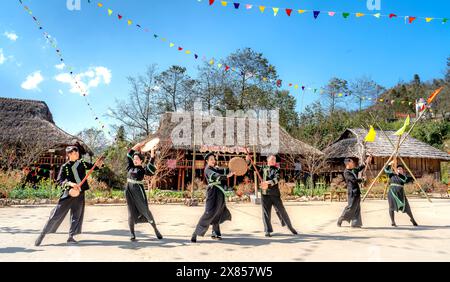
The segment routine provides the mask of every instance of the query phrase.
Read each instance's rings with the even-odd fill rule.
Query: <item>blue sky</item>
[[[196,67],[201,63],[169,46],[153,39],[152,34],[157,34],[176,44],[208,58],[222,58],[239,48],[250,47],[264,54],[277,69],[281,78],[285,83],[292,82],[320,88],[334,75],[350,80],[364,75],[369,76],[387,88],[402,80],[409,81],[416,72],[425,80],[443,76],[446,60],[450,55],[450,22],[444,25],[439,22],[426,23],[422,20],[406,25],[403,19],[390,20],[385,18],[378,19],[371,17],[342,19],[339,14],[332,18],[322,13],[316,21],[311,14],[286,16],[281,9],[276,18],[270,9],[262,15],[256,7],[249,11],[221,7],[219,1],[210,8],[205,0],[200,3],[195,0],[103,0],[105,8],[101,9],[82,0],[80,12],[67,10],[66,0],[24,0],[41,22],[48,33],[56,39],[68,65],[74,68],[74,72],[84,74],[83,82],[91,84],[89,97],[95,110],[107,124],[112,121],[102,117],[117,99],[126,99],[129,89],[126,77],[143,73],[148,65],[156,63],[161,71],[174,64],[186,66],[191,74],[195,76]],[[46,41],[29,16],[16,0],[0,1],[0,96],[5,97],[44,100],[50,107],[57,125],[71,133],[97,125],[80,95],[71,92],[71,86],[64,82],[64,71],[56,68],[59,62],[54,50]],[[365,0],[248,0],[240,3],[287,8],[315,10],[368,13]],[[381,14],[393,13],[406,16],[450,17],[450,1],[444,0],[427,1],[411,0],[405,1],[381,0]],[[115,13],[120,12],[125,18],[149,28],[151,33],[141,32],[107,15],[106,8],[111,8]],[[321,97],[307,91],[303,100],[300,91],[291,91],[297,98],[299,110]]]

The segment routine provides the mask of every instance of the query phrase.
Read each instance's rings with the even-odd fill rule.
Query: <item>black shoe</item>
[[[343,220],[341,219],[339,219],[337,223],[337,226],[339,227],[343,226],[342,225]]]
[[[135,234],[132,234],[130,237],[130,241],[134,242],[137,241],[136,238]]]
[[[198,242],[197,241],[197,235],[193,234],[191,238],[191,242],[194,243]]]
[[[45,236],[45,234],[40,234],[38,238],[36,239],[35,244],[36,247],[40,246]]]
[[[266,232],[265,235],[265,237],[272,237],[271,233],[270,232]]]
[[[393,227],[397,227],[396,223],[392,223],[391,226]]]
[[[69,237],[67,241],[67,243],[71,245],[75,245],[78,244],[78,240],[77,242],[73,237]]]
[[[412,222],[413,226],[418,226],[417,222],[413,219],[411,219],[411,224]]]
[[[221,235],[216,233],[216,232],[213,231],[212,235],[211,236],[212,239],[215,240],[222,240],[222,236]]]
[[[351,225],[351,228],[362,228],[362,225]]]
[[[159,231],[157,230],[155,231],[156,235],[156,236],[158,240],[162,240],[163,238],[163,237]]]
[[[291,231],[293,235],[298,235],[298,232],[294,229],[290,229],[290,231]]]

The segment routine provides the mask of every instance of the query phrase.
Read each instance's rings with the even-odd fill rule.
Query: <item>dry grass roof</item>
[[[8,145],[25,144],[29,145],[38,144],[43,146],[47,149],[61,149],[69,145],[74,145],[77,141],[81,144],[84,150],[91,155],[94,153],[78,138],[69,134],[56,126],[51,113],[46,103],[42,101],[26,100],[6,98],[0,97],[0,145]]]
[[[339,159],[347,157],[355,157],[360,158],[360,152],[362,152],[362,146],[364,139],[369,130],[357,128],[358,129],[347,129],[337,141],[329,147],[324,150],[324,152],[329,159]],[[437,159],[443,161],[450,161],[450,154],[433,147],[412,137],[408,137],[401,147],[399,153],[400,157],[411,158]],[[387,138],[381,131],[377,131],[377,134],[375,142],[366,142],[365,147],[366,151],[376,157],[390,157],[393,152],[392,146]],[[391,141],[396,145],[399,137],[394,135],[395,131],[385,131]]]
[[[298,155],[314,154],[323,155],[321,151],[301,141],[294,138],[284,129],[280,127],[279,130],[279,140],[280,142],[279,153],[283,154]],[[171,122],[173,113],[166,113],[162,115],[159,128],[155,134],[151,136],[151,138],[158,137],[163,141],[167,141],[171,139],[171,135],[174,128],[181,122]],[[254,149],[249,143],[249,120],[247,117],[246,122],[245,147],[249,147],[250,151]],[[193,150],[194,144],[193,140],[191,140],[191,144],[187,146],[173,146],[174,149],[180,149]],[[221,120],[225,125],[227,117],[208,116],[205,118],[212,118],[213,121]],[[257,153],[261,153],[264,147],[258,144],[255,148]],[[237,144],[237,126],[235,123],[235,129],[234,144]],[[211,123],[205,122],[203,124],[203,130]],[[199,150],[201,146],[196,144],[196,150]],[[193,119],[193,115],[191,112],[191,121]],[[191,122],[191,130],[193,126],[193,122]],[[206,145],[213,145],[211,144],[203,144]],[[224,133],[226,132],[224,128]]]

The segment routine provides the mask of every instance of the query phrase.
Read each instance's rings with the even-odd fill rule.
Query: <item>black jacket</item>
[[[360,186],[359,184],[363,182],[363,180],[358,178],[358,173],[364,169],[366,165],[362,165],[358,167],[350,170],[346,169],[345,168],[344,174],[344,178],[346,182],[347,185],[348,195],[353,196],[357,196],[361,195]]]

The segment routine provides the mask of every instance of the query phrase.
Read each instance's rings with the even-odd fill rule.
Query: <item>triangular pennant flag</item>
[[[209,63],[210,65],[214,65],[214,60],[210,60]]]
[[[448,18],[444,18],[442,21],[443,24],[448,22]]]
[[[219,67],[217,68],[221,68],[222,66],[223,65],[219,63],[217,66]]]
[[[175,46],[175,44],[174,43],[170,43],[169,46],[171,48]]]
[[[178,50],[181,51],[184,49],[182,47],[178,47]]]
[[[410,16],[409,15],[408,20],[410,24],[414,22],[413,21],[417,20],[416,19],[416,17],[412,17]]]
[[[271,8],[273,9],[274,15],[274,16],[278,16],[277,15],[279,11],[279,8],[275,7]]]
[[[111,16],[113,12],[111,9],[108,9],[108,15]]]
[[[292,10],[292,9],[287,8],[286,10],[286,14],[289,16],[291,16]]]
[[[328,14],[329,16],[333,17],[336,13],[332,11],[329,11]]]
[[[364,140],[366,142],[374,142],[376,138],[376,132],[373,126],[370,126],[370,129]]]
[[[247,10],[252,9],[253,5],[249,4],[246,4],[246,8]]]
[[[209,0],[209,5],[213,5],[215,1],[216,0]]]
[[[264,12],[266,7],[264,6],[259,6],[259,8],[262,14]]]
[[[410,119],[409,115],[408,115],[402,128],[399,129],[394,135],[398,136],[402,136],[405,132],[407,128],[410,124]],[[391,101],[394,102],[394,101],[395,100]]]
[[[102,8],[103,6],[103,4],[101,3],[96,4],[98,5],[98,7]]]
[[[428,17],[426,18],[425,19],[427,23],[428,23],[432,21],[434,19],[429,17]]]
[[[344,18],[348,18],[350,15],[350,13],[346,12],[345,12],[342,14]]]
[[[194,58],[197,59],[198,59],[199,56],[196,54],[194,54]]]
[[[362,17],[366,14],[363,13],[356,13],[356,17]]]
[[[122,15],[118,14],[118,19],[121,20],[123,18]]]
[[[132,21],[130,20],[128,20],[128,25],[131,25],[132,23]]]
[[[230,68],[227,64],[225,67],[225,71],[228,71]]]
[[[397,15],[392,13],[390,14],[389,15],[390,20],[391,19],[397,17]]]
[[[295,85],[294,88],[297,89],[299,88],[299,85]]]
[[[379,18],[381,17],[381,14],[379,13],[377,13],[373,15],[374,17]]]
[[[223,1],[221,1],[222,6],[226,7],[228,3],[229,2]]]
[[[240,5],[240,3],[234,3],[234,7],[235,9],[239,9]]]
[[[301,14],[305,13],[307,11],[305,10],[298,10],[298,13]]]
[[[187,54],[191,54],[191,51],[190,50],[186,50],[185,53]]]
[[[427,99],[427,103],[429,106],[440,93],[443,89],[443,87],[440,88],[434,91],[432,95]]]
[[[313,15],[316,20],[318,16],[319,16],[320,12],[321,11],[313,11]]]

